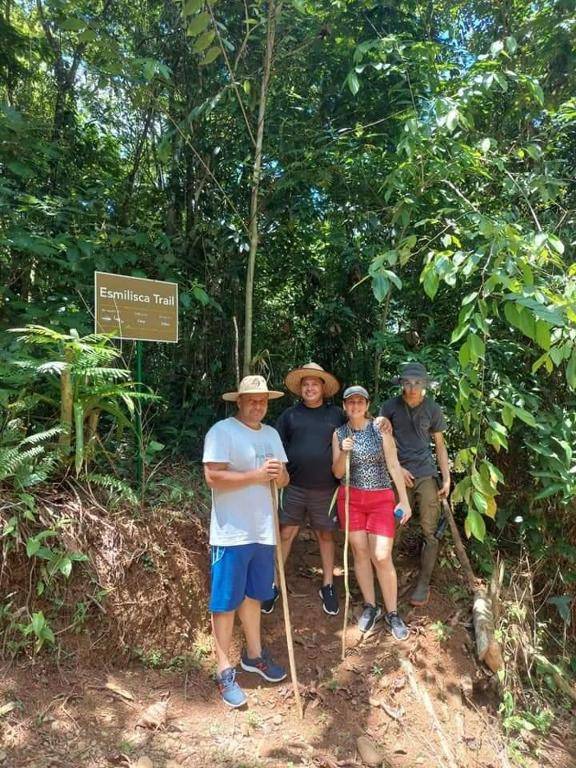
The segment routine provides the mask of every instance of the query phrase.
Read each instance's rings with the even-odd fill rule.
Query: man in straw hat
[[[288,558],[291,548],[300,528],[308,518],[318,540],[323,573],[323,583],[319,590],[323,611],[331,616],[339,613],[338,597],[333,584],[333,575],[335,552],[334,530],[337,526],[336,516],[329,513],[337,482],[332,473],[332,437],[334,430],[345,422],[346,418],[342,409],[326,402],[338,392],[340,385],[337,378],[316,363],[312,362],[289,371],[285,380],[286,388],[301,399],[299,403],[285,410],[278,419],[276,426],[287,453],[290,484],[283,494],[280,516],[282,550],[284,561]],[[278,589],[274,585],[274,593],[271,599],[262,603],[262,612],[271,613],[279,596]]]
[[[450,478],[448,454],[442,434],[447,427],[442,411],[436,402],[426,395],[426,389],[432,382],[423,364],[413,362],[402,366],[399,376],[393,382],[402,386],[402,394],[385,402],[379,413],[391,421],[398,450],[398,456],[404,475],[411,509],[418,507],[420,522],[424,537],[418,582],[410,598],[411,604],[417,606],[427,605],[430,593],[430,581],[439,550],[439,542],[435,535],[440,514],[440,499],[447,498],[450,490]],[[441,482],[438,481],[438,472],[431,445],[432,441],[435,447],[436,457],[441,474]]]
[[[279,682],[286,677],[285,669],[276,663],[261,643],[260,618],[260,603],[271,597],[274,576],[275,530],[270,482],[274,481],[280,487],[286,486],[290,480],[285,465],[287,459],[280,437],[275,429],[262,423],[270,400],[284,396],[282,392],[269,390],[264,377],[251,375],[242,379],[237,391],[224,393],[223,400],[236,402],[237,411],[234,416],[217,422],[206,435],[203,456],[205,479],[212,492],[212,503],[210,533],[211,557],[211,590],[209,607],[217,660],[217,682],[224,703],[231,707],[241,707],[248,699],[236,681],[236,671],[229,659],[235,614],[240,617],[247,646],[241,657],[241,669],[261,675],[268,682]]]

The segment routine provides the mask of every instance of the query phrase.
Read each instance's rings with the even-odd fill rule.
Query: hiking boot
[[[382,617],[382,611],[380,607],[369,604],[364,604],[363,612],[358,621],[358,625],[360,632],[365,633],[371,631],[374,627],[377,621],[379,621]]]
[[[266,614],[271,614],[275,607],[275,605],[278,600],[280,596],[279,590],[277,589],[276,585],[273,585],[273,597],[267,600],[261,602],[261,613]]]
[[[429,584],[426,584],[419,581],[416,586],[411,595],[409,599],[410,605],[417,607],[421,607],[427,605],[429,601],[430,595],[430,589]]]
[[[403,620],[396,611],[385,614],[385,622],[396,640],[403,641],[409,637],[410,632]]]
[[[237,708],[242,706],[247,702],[247,697],[236,681],[236,670],[233,668],[228,668],[216,675],[216,680],[223,702],[228,706],[232,708]]]
[[[439,548],[439,543],[437,539],[436,538],[426,539],[421,554],[420,570],[417,585],[410,597],[410,603],[414,606],[424,606],[428,603],[430,596],[430,580],[437,559]]]
[[[253,659],[248,658],[245,652],[241,656],[241,666],[244,671],[257,673],[269,682],[279,682],[286,678],[287,674],[285,669],[280,665],[275,663],[269,653],[266,649],[262,649],[261,656]]]
[[[323,586],[319,590],[319,595],[322,601],[322,607],[325,613],[333,616],[338,615],[339,611],[338,597],[333,584]]]

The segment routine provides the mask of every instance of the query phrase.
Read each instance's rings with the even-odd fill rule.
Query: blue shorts
[[[275,545],[253,544],[230,546],[211,546],[211,589],[209,609],[213,613],[235,611],[247,596],[260,602],[273,598]]]

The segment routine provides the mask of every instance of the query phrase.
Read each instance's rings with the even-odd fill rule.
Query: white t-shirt
[[[217,546],[230,546],[254,543],[275,545],[275,535],[271,492],[269,484],[263,483],[232,490],[212,490],[212,502],[210,536],[210,544]],[[233,416],[214,424],[205,437],[203,463],[214,462],[227,463],[230,470],[243,472],[259,468],[267,458],[275,458],[287,463],[287,459],[278,431],[264,424],[257,430],[252,429]]]

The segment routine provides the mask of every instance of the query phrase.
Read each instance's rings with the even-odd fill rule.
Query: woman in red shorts
[[[382,617],[397,640],[406,640],[410,632],[397,612],[397,577],[392,558],[392,550],[395,531],[395,510],[401,510],[400,524],[405,524],[411,516],[404,479],[398,460],[394,437],[390,434],[381,434],[368,416],[369,394],[362,386],[351,386],[343,393],[344,409],[348,417],[348,422],[336,430],[333,437],[333,474],[340,479],[345,478],[346,456],[350,452],[349,539],[353,553],[356,578],[364,599],[364,609],[358,623],[361,632],[369,632]],[[338,514],[341,527],[345,529],[345,489],[342,483],[338,492]],[[385,603],[386,613],[376,604],[373,569],[375,569]],[[400,502],[396,505],[393,484]]]

